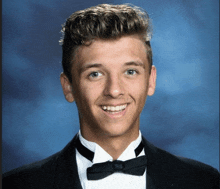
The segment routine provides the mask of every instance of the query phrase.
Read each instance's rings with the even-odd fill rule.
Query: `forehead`
[[[139,61],[147,64],[147,51],[145,43],[138,37],[138,36],[135,35],[131,36],[127,36],[116,39],[107,40],[103,40],[99,39],[94,41],[89,45],[87,46],[83,46],[79,47],[77,51],[76,50],[74,65],[78,67],[80,67],[84,64],[89,63],[101,63],[105,65],[110,64],[117,63],[117,65],[121,64],[121,65],[126,62],[133,61]]]

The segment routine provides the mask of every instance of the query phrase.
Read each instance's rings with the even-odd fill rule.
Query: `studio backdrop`
[[[156,92],[152,97],[148,97],[146,104],[142,113],[140,126],[143,134],[150,142],[178,156],[182,156],[198,160],[215,167],[219,170],[219,0],[172,0],[168,1],[160,0],[132,0],[128,1],[118,0],[33,0],[29,1],[25,0],[2,0],[2,7],[2,171],[4,172],[22,165],[45,158],[61,150],[79,130],[78,112],[75,103],[68,103],[64,98],[59,79],[62,69],[61,64],[62,52],[59,43],[61,26],[69,15],[75,11],[99,4],[104,3],[118,4],[125,3],[131,3],[146,10],[152,20],[153,30],[153,37],[151,41],[153,52],[153,63],[157,69],[157,81]]]

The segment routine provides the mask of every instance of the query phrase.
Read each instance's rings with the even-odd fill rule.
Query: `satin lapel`
[[[147,189],[156,189],[156,186],[155,186],[153,181],[150,175],[146,174],[147,185]]]
[[[75,145],[75,141],[78,136],[77,134],[70,143],[61,151],[59,156],[57,159],[56,163],[57,165],[55,175],[56,175],[55,182],[55,188],[58,189],[82,189],[82,187],[80,183],[80,179],[79,179],[76,161]]]
[[[155,158],[156,154],[154,147],[155,149],[155,147],[150,144],[144,137],[142,137],[142,141],[143,141],[145,147],[144,148],[147,159],[147,172],[146,177],[147,185],[147,189],[155,189],[157,188],[155,183],[160,182],[159,180],[156,180],[155,176],[156,170],[154,164],[156,160]]]

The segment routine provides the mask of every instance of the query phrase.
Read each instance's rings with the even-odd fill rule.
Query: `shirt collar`
[[[79,133],[79,139],[82,144],[83,145],[94,153],[93,163],[100,163],[108,161],[113,161],[113,158],[100,146],[97,143],[86,140],[81,134],[80,130]],[[131,159],[136,157],[135,153],[135,149],[137,148],[140,143],[142,139],[142,135],[140,131],[139,130],[139,135],[137,139],[131,142],[129,145],[119,157],[118,160],[127,161],[125,160]]]

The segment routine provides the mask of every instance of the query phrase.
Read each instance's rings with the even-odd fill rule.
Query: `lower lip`
[[[115,119],[123,117],[125,115],[128,105],[127,105],[125,109],[119,112],[109,113],[111,112],[105,111],[103,110],[104,113],[109,117],[113,119]]]

